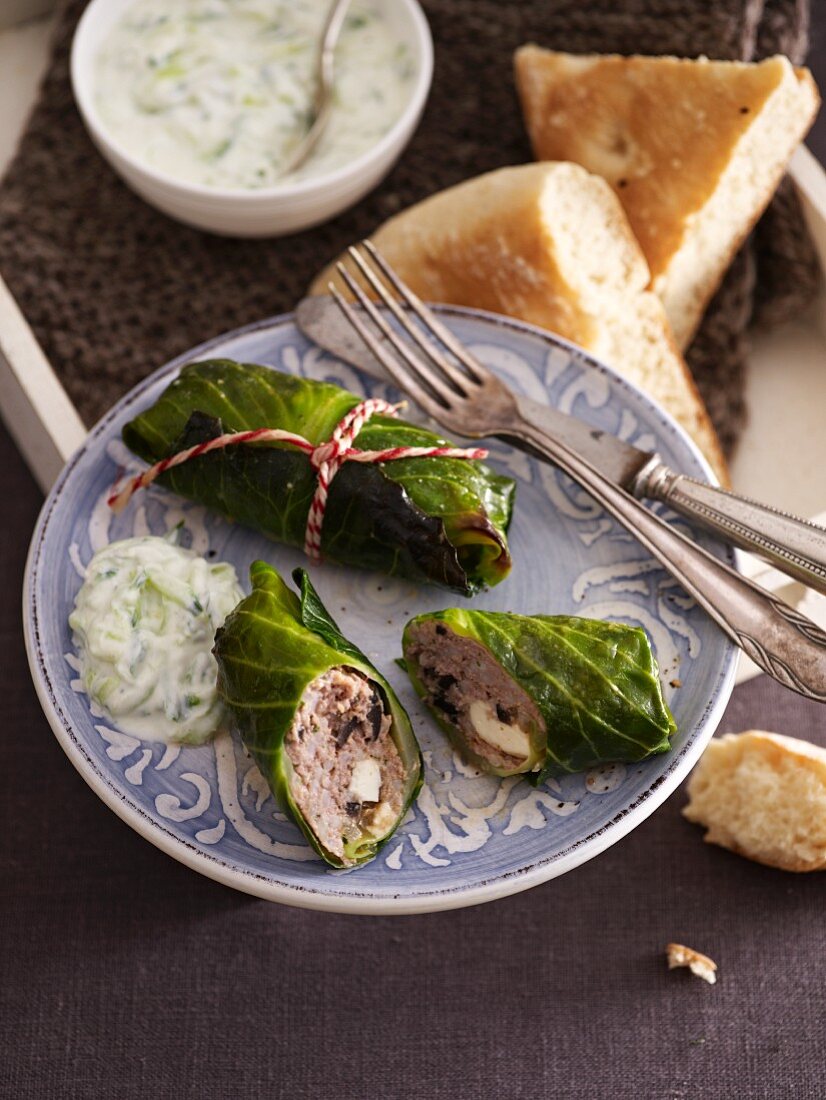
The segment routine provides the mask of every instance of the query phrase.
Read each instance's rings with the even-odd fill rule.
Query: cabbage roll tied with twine
[[[662,694],[657,664],[645,631],[624,624],[567,616],[526,615],[457,609],[415,616],[406,626],[403,638],[404,664],[415,689],[462,756],[483,771],[502,776],[525,773],[533,782],[611,762],[636,762],[670,749],[676,726]]]
[[[332,867],[353,867],[371,860],[394,833],[421,786],[424,765],[408,716],[389,684],[354,645],[342,635],[317,595],[305,571],[298,569],[293,574],[300,594],[293,592],[271,566],[258,560],[251,567],[252,594],[241,601],[217,632],[213,651],[218,664],[218,690],[248,751],[252,754],[280,806],[293,818],[320,856]]]
[[[512,565],[506,535],[512,512],[515,483],[472,457],[486,452],[456,448],[429,431],[396,418],[395,407],[374,398],[366,401],[334,385],[292,376],[261,365],[215,360],[187,365],[156,402],[124,427],[123,440],[136,455],[157,466],[135,480],[127,492],[114,495],[109,502],[121,507],[133,492],[157,477],[161,484],[279,542],[303,547],[313,556],[446,587],[467,596],[506,577]]]

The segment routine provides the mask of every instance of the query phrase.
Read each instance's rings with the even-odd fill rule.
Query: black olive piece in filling
[[[373,702],[367,713],[367,721],[371,724],[372,736],[371,740],[375,741],[379,737],[382,722],[385,712],[382,701],[378,693],[374,691],[373,698]]]
[[[349,719],[343,723],[336,736],[336,743],[339,748],[343,747],[351,735],[359,724],[359,719],[354,717]]]
[[[442,693],[433,697],[433,705],[439,709],[454,723],[458,721],[459,713],[457,707],[446,698]]]

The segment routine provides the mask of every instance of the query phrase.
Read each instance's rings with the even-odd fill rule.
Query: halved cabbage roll
[[[321,532],[321,555],[330,560],[444,586],[466,595],[503,580],[512,567],[506,535],[510,521],[515,487],[511,478],[496,474],[480,461],[432,456],[394,460],[380,464],[346,462],[331,484]],[[290,431],[317,445],[329,439],[338,422],[362,400],[338,386],[288,375],[268,367],[215,359],[186,366],[154,405],[124,426],[123,440],[132,451],[151,464],[228,432],[268,428]],[[277,541],[301,548],[317,477],[308,455],[286,444],[237,445],[197,457],[161,475],[159,483]],[[443,446],[446,442],[427,430],[394,418],[376,414],[359,432],[355,444],[360,450]]]
[[[534,782],[613,761],[637,762],[652,754],[668,751],[676,725],[662,695],[657,666],[646,632],[628,625],[568,616],[532,616],[472,610],[450,609],[414,617],[406,626],[403,638],[404,663],[414,687],[463,757],[483,771],[502,776],[524,773]]]
[[[250,569],[253,593],[240,602],[217,632],[213,651],[218,663],[218,692],[229,710],[244,743],[253,756],[282,808],[291,815],[320,856],[333,867],[349,867],[370,861],[398,826],[422,784],[422,758],[407,715],[389,684],[358,649],[344,638],[320,601],[305,571],[298,569],[292,574],[300,590],[300,599],[269,564],[257,560]]]

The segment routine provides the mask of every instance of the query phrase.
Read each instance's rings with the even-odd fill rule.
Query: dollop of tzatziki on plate
[[[187,182],[227,189],[256,189],[323,175],[353,160],[377,143],[400,117],[412,93],[415,66],[410,49],[370,0],[357,0],[351,5],[336,49],[334,101],[330,120],[316,150],[297,171],[285,178],[282,165],[307,132],[313,120],[314,70],[317,46],[330,0],[136,0],[107,34],[96,58],[95,97],[101,120],[117,143],[147,166]]]
[[[226,562],[210,563],[192,551],[175,545],[176,531],[165,537],[145,536],[114,542],[93,555],[69,619],[79,659],[81,684],[95,706],[121,731],[149,740],[202,744],[224,722],[225,714],[216,692],[217,663],[211,653],[216,630],[243,596],[234,567]]]

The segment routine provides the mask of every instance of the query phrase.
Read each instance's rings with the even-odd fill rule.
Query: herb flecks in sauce
[[[225,718],[216,690],[217,665],[211,653],[215,632],[243,596],[234,568],[227,563],[211,562],[174,544],[170,539],[148,536],[111,543],[92,558],[69,620],[80,661],[80,677],[83,688],[99,709],[122,731],[149,740],[195,743],[205,742]]]
[[[189,182],[217,188],[256,189],[323,175],[357,158],[378,142],[400,116],[410,97],[416,67],[409,48],[392,30],[372,2],[353,3],[336,49],[336,83],[332,116],[316,151],[296,173],[284,178],[281,166],[311,125],[316,43],[328,8],[328,0],[175,0],[137,0],[107,35],[96,61],[96,102],[102,121],[114,139],[149,167]]]

